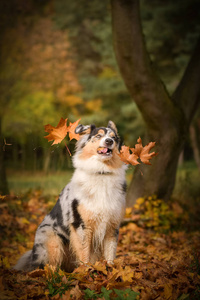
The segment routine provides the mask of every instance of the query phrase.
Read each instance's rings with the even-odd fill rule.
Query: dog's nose
[[[107,146],[111,146],[113,144],[113,140],[111,138],[107,138],[105,141],[105,142]]]

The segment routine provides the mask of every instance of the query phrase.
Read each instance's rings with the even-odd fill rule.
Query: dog
[[[120,224],[125,212],[125,203],[126,185],[125,174],[126,166],[120,159],[119,155],[120,139],[115,124],[109,120],[107,127],[100,127],[98,128],[94,125],[78,125],[74,131],[81,136],[76,145],[76,149],[73,158],[73,165],[75,170],[71,180],[62,191],[56,204],[51,211],[44,219],[37,229],[33,248],[22,256],[14,267],[15,270],[31,271],[37,268],[42,268],[47,264],[59,267],[67,272],[71,272],[80,264],[94,263],[98,260],[103,259],[111,264],[115,258]]]

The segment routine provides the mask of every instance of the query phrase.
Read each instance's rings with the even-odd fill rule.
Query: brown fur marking
[[[75,254],[79,259],[80,261],[82,256],[82,243],[79,236],[78,237],[77,231],[72,227],[74,226],[70,226],[70,232],[71,230],[70,239],[70,247]]]
[[[105,135],[105,133],[103,129],[100,129],[98,132],[98,134]]]
[[[83,220],[86,228],[90,228],[93,232],[95,230],[96,226],[95,217],[93,213],[86,209],[85,208],[83,204],[80,204],[78,207],[78,212],[80,213],[81,217]]]
[[[48,239],[46,243],[46,246],[48,254],[49,260],[49,264],[55,266],[59,265],[60,266],[62,264],[64,252],[62,243],[59,237],[53,233],[51,234],[50,234]]]
[[[94,155],[97,155],[97,150],[99,146],[100,141],[98,140],[94,142],[90,142],[87,144],[86,145],[83,150],[81,154],[80,155],[80,159],[86,160]]]
[[[84,235],[82,241],[78,234],[76,230],[72,227],[71,228],[71,238],[70,242],[71,248],[74,251],[79,262],[87,263],[90,261],[91,247],[92,234],[91,230],[87,229],[84,230]]]
[[[114,147],[112,154],[113,155],[111,159],[109,160],[105,160],[105,164],[106,164],[112,169],[117,169],[121,167],[123,163],[120,158],[118,154],[119,154],[117,149],[115,148]]]
[[[115,136],[114,132],[112,132],[108,135],[112,138],[116,137]]]

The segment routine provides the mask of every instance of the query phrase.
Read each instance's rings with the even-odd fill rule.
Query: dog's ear
[[[108,128],[112,129],[117,135],[118,133],[118,131],[116,126],[114,122],[113,121],[109,121],[107,127]]]
[[[86,134],[90,134],[93,129],[92,126],[94,125],[87,125],[85,126],[80,124],[76,127],[75,132],[77,134],[83,135]]]

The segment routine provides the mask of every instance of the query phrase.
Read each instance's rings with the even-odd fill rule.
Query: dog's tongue
[[[108,149],[109,148],[106,148],[100,147],[98,150],[99,153],[103,153],[103,154],[107,153]]]
[[[100,151],[103,153],[107,153],[108,149],[106,148],[104,148]]]

